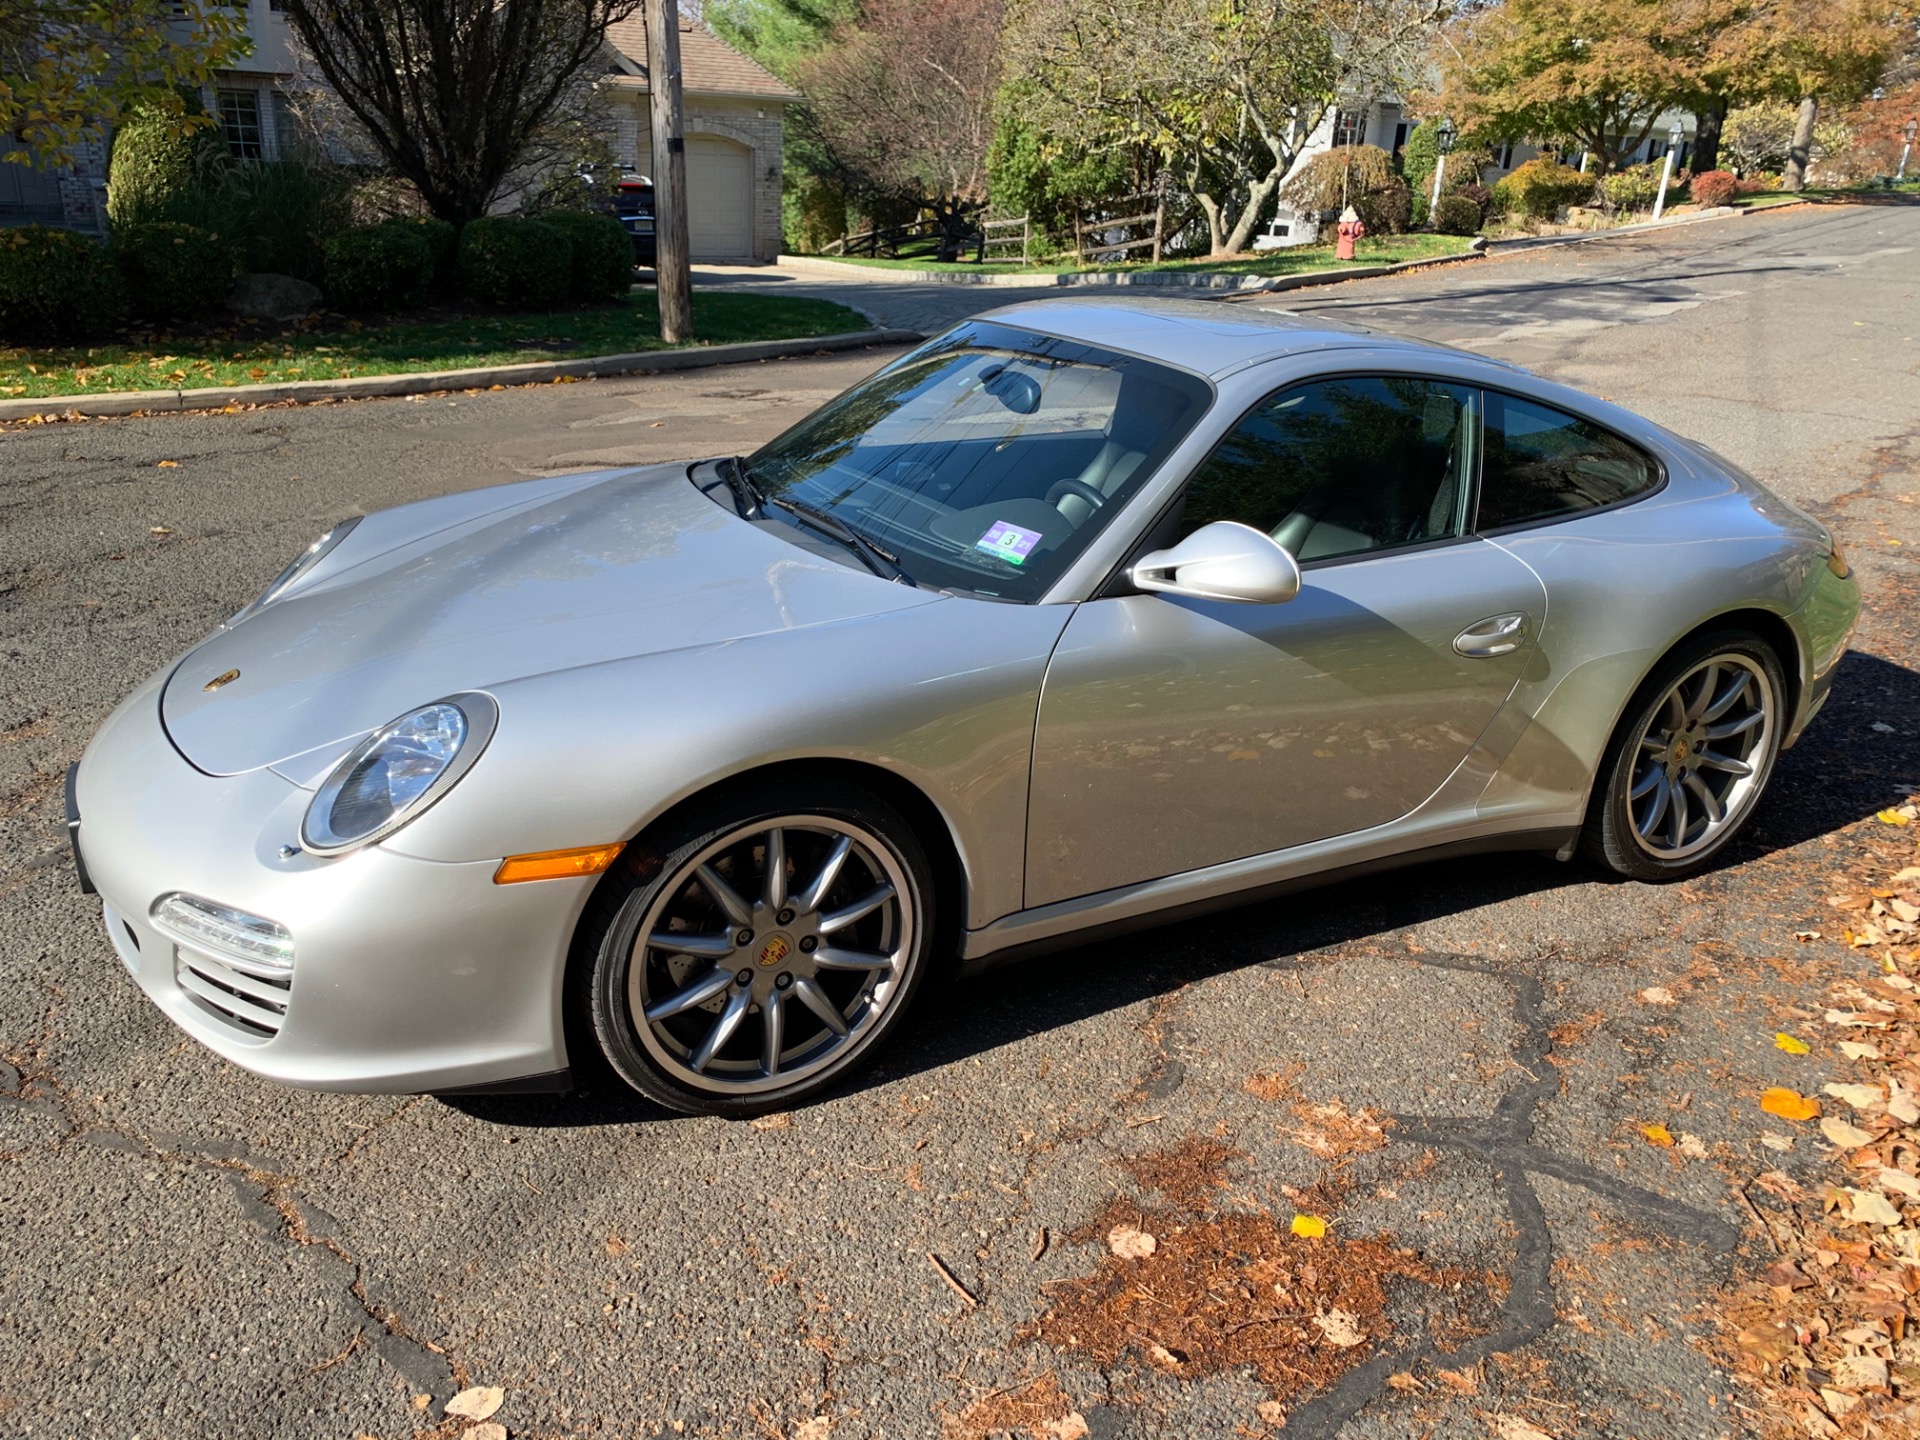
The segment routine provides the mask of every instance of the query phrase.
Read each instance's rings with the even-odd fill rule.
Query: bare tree
[[[998,44],[1004,13],[1003,0],[870,0],[858,22],[837,28],[831,44],[794,65],[796,81],[808,96],[814,125],[829,154],[855,184],[932,210],[943,229],[942,258],[953,258],[968,215],[984,204],[987,156],[993,133],[993,102],[1000,74]]]
[[[583,77],[590,78],[604,44],[608,24],[633,14],[640,0],[287,0],[287,13],[315,66],[392,168],[414,184],[433,213],[456,224],[483,214],[558,114],[577,99]]]
[[[1314,132],[1343,97],[1360,102],[1406,86],[1418,72],[1435,30],[1457,7],[1457,0],[1015,0],[1007,47],[1009,68],[1043,99],[1037,124],[1088,149],[1143,143],[1156,149],[1206,215],[1213,252],[1232,255],[1244,249],[1268,205]]]

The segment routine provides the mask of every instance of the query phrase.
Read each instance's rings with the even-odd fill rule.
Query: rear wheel
[[[746,1115],[779,1109],[817,1094],[864,1063],[899,1022],[931,966],[935,895],[926,855],[908,822],[882,798],[853,784],[822,787],[783,784],[761,795],[718,800],[640,848],[641,870],[627,869],[597,898],[587,997],[593,1033],[606,1060],[625,1083],[662,1104],[689,1113]]]
[[[1667,658],[1636,695],[1603,761],[1599,790],[1589,816],[1582,846],[1592,858],[1633,879],[1680,879],[1703,870],[1745,825],[1770,779],[1781,741],[1785,687],[1780,659],[1763,639],[1747,631],[1723,631],[1689,642]]]

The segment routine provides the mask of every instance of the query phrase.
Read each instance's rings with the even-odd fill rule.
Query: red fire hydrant
[[[1340,260],[1354,260],[1355,256],[1355,242],[1366,234],[1366,228],[1353,207],[1347,207],[1342,214],[1336,231],[1337,237],[1336,258]]]

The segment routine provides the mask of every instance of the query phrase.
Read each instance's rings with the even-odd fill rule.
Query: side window
[[[1630,443],[1586,421],[1547,406],[1490,391],[1486,395],[1485,451],[1477,525],[1483,530],[1560,517],[1620,502],[1657,487],[1660,470],[1652,459]]]
[[[1182,536],[1212,521],[1235,520],[1265,530],[1303,562],[1412,545],[1462,534],[1473,469],[1478,391],[1471,388],[1411,377],[1345,377],[1296,385],[1268,397],[1225,437],[1187,483],[1181,525]]]

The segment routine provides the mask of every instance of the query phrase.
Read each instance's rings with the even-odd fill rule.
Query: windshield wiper
[[[752,518],[755,514],[764,513],[765,497],[751,478],[742,460],[738,457],[725,457],[718,462],[718,472],[734,497],[737,509],[743,518]]]
[[[917,588],[916,584],[900,567],[898,557],[880,546],[856,529],[829,512],[807,503],[783,496],[766,497],[771,503],[787,509],[813,528],[847,544],[875,574],[883,578]]]

